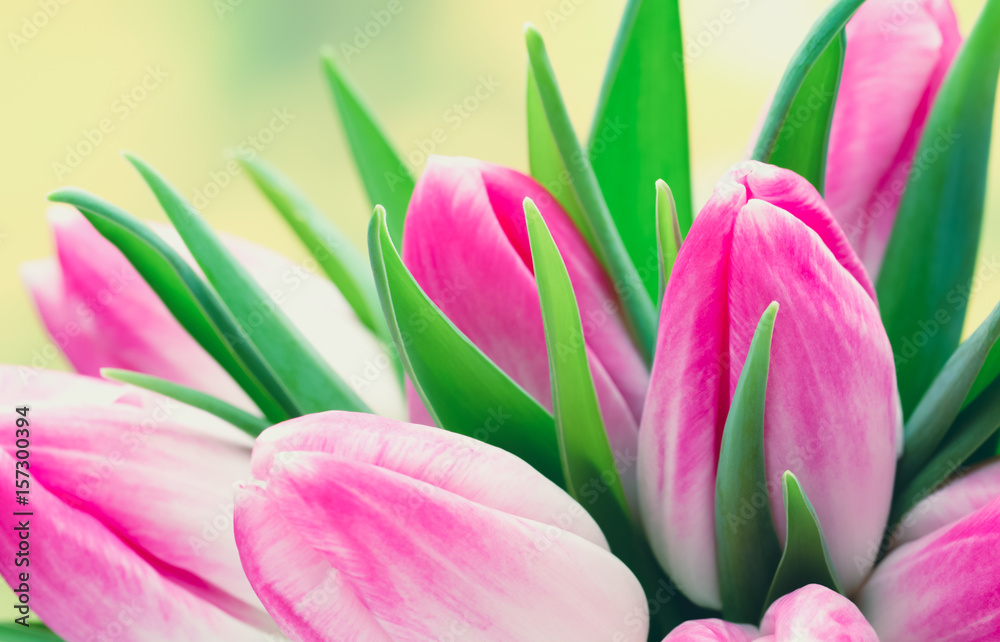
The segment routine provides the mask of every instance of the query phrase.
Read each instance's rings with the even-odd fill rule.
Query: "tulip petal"
[[[992,640],[1000,638],[1000,595],[997,578],[1000,573],[1000,498],[995,498],[991,503],[954,524],[896,549],[881,562],[858,596],[858,604],[877,632],[882,642],[963,642],[971,640]]]
[[[878,636],[858,608],[850,600],[827,588],[813,584],[804,587],[780,598],[768,609],[762,621],[760,631],[762,638],[776,642],[846,642],[879,642]]]
[[[445,431],[350,413],[330,412],[289,421],[263,433],[254,456],[254,474],[266,476],[248,491],[252,498],[238,504],[236,532],[248,575],[267,607],[286,632],[305,640],[341,640],[340,626],[363,633],[358,639],[426,640],[448,636],[507,641],[530,639],[599,639],[645,640],[648,623],[646,600],[636,579],[607,549],[553,523],[603,539],[581,507],[535,471],[506,452]],[[295,534],[286,557],[271,550],[279,527],[259,528],[271,518]],[[314,609],[300,606],[314,603],[317,589],[340,597]]]
[[[705,619],[686,622],[675,628],[662,642],[752,642],[758,638],[757,628],[747,625],[734,624],[717,619]]]
[[[847,593],[854,591],[863,579],[853,560],[879,541],[889,513],[895,465],[896,439],[901,422],[891,350],[869,295],[854,276],[834,262],[826,245],[794,216],[764,201],[751,200],[738,215],[733,233],[729,278],[729,352],[734,372],[741,370],[759,315],[774,299],[781,305],[774,332],[765,409],[765,455],[773,518],[781,540],[785,535],[780,479],[786,470],[794,473],[814,506],[828,541],[832,560]],[[730,395],[735,392],[736,380],[730,379]]]
[[[468,159],[431,157],[414,194],[407,219],[403,253],[404,261],[421,287],[453,323],[495,363],[545,407],[552,409],[551,391],[542,322],[522,204],[526,196],[541,204],[541,212],[565,261],[580,307],[591,366],[609,437],[616,454],[634,449],[637,424],[649,376],[621,318],[621,304],[605,272],[567,215],[544,189],[529,177],[504,168]],[[652,269],[656,269],[656,255],[651,256]]]
[[[925,498],[905,515],[894,533],[892,545],[900,545],[921,538],[939,529],[949,525],[984,507],[1000,496],[1000,462],[994,461],[980,467],[952,482]]]

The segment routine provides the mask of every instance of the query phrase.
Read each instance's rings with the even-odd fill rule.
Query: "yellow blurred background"
[[[228,176],[224,152],[261,133],[260,153],[295,179],[361,246],[370,211],[318,69],[318,52],[323,44],[334,45],[344,68],[368,98],[398,149],[406,156],[444,122],[450,107],[472,93],[485,76],[500,86],[435,148],[437,153],[474,156],[526,170],[523,22],[535,22],[545,35],[562,88],[579,131],[586,133],[624,0],[509,0],[500,4],[451,0],[399,0],[403,9],[385,21],[388,0],[286,3],[226,0],[191,2],[100,0],[37,0],[3,2],[0,18],[6,37],[0,57],[4,137],[0,160],[0,298],[3,302],[0,362],[29,363],[48,342],[16,274],[19,263],[51,253],[51,240],[44,221],[45,193],[67,183],[88,189],[147,219],[164,218],[134,171],[119,157],[119,149],[132,150],[158,166],[187,196],[212,195],[203,209],[213,225],[300,257],[302,249],[244,176]],[[804,33],[826,4],[826,0],[703,0],[682,3],[686,34],[694,38],[727,8],[737,17],[688,64],[688,76],[697,203],[705,201],[716,178],[743,153],[760,108]],[[991,189],[983,253],[1000,252],[1000,192]],[[979,291],[971,318],[983,318],[1000,294],[1000,279]],[[968,31],[984,0],[955,0],[963,30]],[[266,135],[275,109],[289,121],[282,131]],[[1000,185],[1000,163],[992,163],[992,186]],[[366,27],[377,36],[358,39]],[[371,26],[378,15],[388,24]]]

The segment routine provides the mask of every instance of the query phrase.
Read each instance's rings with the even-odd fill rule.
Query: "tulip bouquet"
[[[614,45],[589,142],[580,140],[571,124],[540,34],[526,28],[529,174],[473,159],[432,157],[415,180],[330,54],[324,70],[373,209],[366,260],[289,179],[260,159],[241,158],[244,169],[310,251],[301,265],[238,238],[218,235],[156,168],[127,154],[174,225],[156,227],[81,189],[63,188],[49,196],[58,257],[27,265],[22,273],[47,329],[79,374],[0,367],[4,440],[0,455],[4,498],[24,497],[0,535],[0,571],[17,596],[20,616],[3,639],[128,640],[865,641],[1000,640],[1000,306],[964,341],[961,333],[975,280],[1000,53],[1000,0],[990,0],[964,41],[948,0],[835,0],[806,36],[766,108],[748,160],[736,159],[696,218],[691,190],[682,31],[676,0],[630,0]]]

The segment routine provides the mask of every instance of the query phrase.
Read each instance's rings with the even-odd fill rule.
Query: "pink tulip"
[[[962,41],[950,0],[870,0],[864,3],[847,26],[847,52],[832,125],[826,177],[826,198],[832,212],[845,231],[871,275],[877,276],[911,167],[923,168],[934,159],[915,157],[934,99]],[[951,144],[950,132],[938,132],[943,147]]]
[[[759,631],[753,627],[728,623],[720,620],[708,620],[688,621],[677,628],[662,642],[880,642],[875,632],[855,605],[846,598],[827,588],[815,584],[806,586],[778,599],[767,609]]]
[[[339,640],[394,641],[484,639],[506,642],[529,640],[646,640],[649,612],[641,587],[628,569],[608,551],[606,542],[595,522],[579,504],[521,460],[489,445],[443,430],[361,414],[332,412],[305,416],[268,429],[259,438],[253,452],[253,481],[237,497],[236,538],[246,573],[258,596],[285,633],[298,640]]]
[[[97,376],[102,367],[135,370],[196,388],[248,409],[254,408],[250,400],[224,370],[189,336],[122,254],[93,228],[73,207],[54,204],[47,213],[55,236],[57,257],[22,265],[22,274],[52,340],[79,373]],[[266,248],[235,237],[226,236],[227,246],[317,350],[375,411],[397,417],[405,415],[402,395],[391,368],[380,367],[387,363],[376,338],[359,322],[337,288],[319,272],[311,259],[298,264]],[[154,225],[154,230],[194,265],[173,227]],[[52,348],[37,357],[36,367],[51,367],[56,351]]]
[[[883,642],[968,642],[1000,639],[1000,504],[1000,497],[995,497],[991,502],[970,515],[894,550],[878,565],[858,596],[857,602]]]
[[[2,366],[0,370],[0,484],[5,503],[0,540],[0,573],[12,589],[27,585],[31,612],[69,642],[109,639],[129,641],[172,640],[262,640],[276,629],[252,591],[241,568],[232,525],[233,486],[248,477],[251,439],[221,421],[168,399],[83,376]],[[15,505],[15,466],[30,484],[27,505]],[[16,407],[29,406],[27,433],[16,434]],[[18,455],[15,437],[28,439],[28,459]],[[28,550],[27,564],[15,565],[16,552]],[[30,511],[28,516],[13,515],[14,511]],[[14,530],[28,522],[28,530]]]
[[[519,172],[476,160],[432,156],[416,186],[407,215],[403,246],[403,260],[421,287],[459,329],[516,382],[549,410],[552,406],[548,359],[523,207],[524,197],[531,197],[538,206],[565,261],[579,303],[594,380],[612,448],[627,461],[634,461],[637,428],[649,374],[626,328],[613,284],[565,211],[537,182]],[[411,408],[420,404],[411,394]]]
[[[764,426],[766,470],[773,521],[782,541],[786,532],[780,477],[787,469],[796,474],[816,509],[830,547],[833,562],[848,592],[863,580],[852,559],[880,538],[888,517],[897,449],[901,444],[901,419],[892,354],[866,273],[817,192],[794,172],[754,162],[738,164],[722,179],[685,240],[666,291],[649,394],[642,420],[639,448],[639,494],[646,529],[658,559],[682,590],[699,605],[720,607],[715,544],[715,488],[719,446],[730,403],[758,320],[772,300],[780,304],[773,337]]]
[[[900,545],[920,538],[957,521],[979,510],[1000,496],[1000,462],[994,461],[977,468],[922,500],[903,517],[893,534],[892,545]]]

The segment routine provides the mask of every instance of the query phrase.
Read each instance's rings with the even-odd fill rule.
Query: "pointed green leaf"
[[[359,92],[339,70],[333,52],[324,52],[323,65],[334,100],[358,170],[372,206],[382,205],[388,213],[388,224],[394,244],[400,245],[406,213],[415,182],[409,169],[394,149],[373,116],[371,111],[364,103]]]
[[[650,297],[617,232],[587,155],[583,150],[572,126],[540,34],[531,24],[524,28],[529,59],[544,112],[564,165],[567,169],[571,186],[584,212],[592,237],[597,242],[598,254],[622,295],[624,311],[634,336],[643,354],[650,362],[654,351],[657,325],[657,317]]]
[[[783,490],[787,526],[786,544],[764,606],[764,610],[779,598],[809,584],[818,584],[842,593],[819,520],[813,507],[794,474],[786,470],[783,477]]]
[[[563,162],[546,117],[532,69],[529,65],[527,72],[526,106],[527,118],[529,164],[531,175],[552,194],[569,215],[594,252],[599,252],[591,230],[575,193],[571,187],[568,172]]]
[[[905,417],[909,417],[933,380],[960,342],[968,299],[954,294],[970,286],[975,268],[983,214],[994,107],[1000,63],[1000,0],[990,0],[948,73],[932,109],[915,158],[915,165],[902,198],[876,287],[883,320],[897,360],[897,378]]]
[[[530,199],[526,199],[524,205],[536,282],[538,287],[550,367],[555,423],[564,475],[569,492],[591,513],[611,543],[613,552],[621,543],[630,549],[635,545],[631,529],[628,505],[605,429],[590,369],[578,306],[564,262],[537,208]],[[594,488],[595,484],[607,489],[595,499],[587,496],[587,488]]]
[[[772,335],[779,304],[773,302],[763,313],[754,335],[739,379],[723,432],[716,483],[715,518],[718,568],[723,615],[726,620],[756,625],[782,553],[780,543],[774,527],[767,489],[764,448],[764,414]],[[753,508],[752,514],[746,515],[746,505]]]
[[[369,412],[367,406],[337,374],[228,250],[198,212],[155,169],[133,155],[125,156],[139,172],[156,197],[205,275],[260,354],[270,367],[302,414],[332,410],[347,410]]]
[[[565,487],[553,417],[462,334],[420,288],[401,260],[388,232],[384,208],[378,206],[369,228],[369,253],[383,311],[394,343],[413,386],[437,425],[447,430],[479,439],[517,455],[560,486]]]
[[[336,225],[318,209],[294,183],[270,164],[259,158],[240,158],[240,163],[253,181],[283,217],[351,306],[359,320],[375,333],[387,339],[388,333],[379,306],[377,293],[366,257],[351,243]]]
[[[214,415],[240,429],[255,438],[265,429],[272,425],[272,422],[249,413],[209,394],[163,379],[132,371],[109,368],[103,368],[99,371],[104,378],[128,384],[154,392]]]
[[[931,458],[908,484],[897,486],[890,518],[890,524],[896,524],[904,515],[924,498],[946,483],[1000,428],[1000,379],[996,379],[975,401],[959,414],[944,441]]]
[[[831,44],[839,37],[845,26],[864,0],[835,0],[813,26],[805,39],[793,56],[780,82],[767,114],[752,155],[755,160],[766,161],[771,157],[783,128],[792,111],[794,103],[814,66]]]
[[[981,371],[989,353],[1000,337],[1000,305],[998,305],[984,323],[964,342],[957,349],[936,378],[906,423],[904,429],[905,443],[903,455],[897,467],[896,482],[899,486],[908,483],[935,453],[962,409],[974,382]]]
[[[647,188],[661,178],[672,186],[677,200],[680,228],[686,234],[693,220],[686,88],[680,14],[677,0],[630,0],[627,4],[607,67],[590,137],[589,151],[594,170],[616,227],[635,266],[650,266],[654,260],[657,234],[654,221],[648,214],[654,211],[654,194]],[[646,287],[650,297],[656,297],[657,277],[653,269],[645,269]]]
[[[964,408],[970,404],[992,383],[1000,376],[1000,343],[996,343],[990,351],[964,403]]]
[[[143,222],[117,206],[77,188],[62,188],[49,195],[49,200],[68,204],[77,208],[99,232],[120,250],[181,325],[226,371],[241,387],[270,420],[278,422],[298,414],[296,407],[254,347],[244,336],[236,321],[215,292],[201,278],[189,264]]]
[[[674,266],[683,238],[678,219],[676,204],[669,186],[663,180],[656,180],[655,220],[657,229],[657,251],[659,270],[658,304],[657,308],[662,309],[663,296]]]
[[[822,194],[824,190],[828,144],[846,49],[846,31],[841,31],[816,61],[793,100],[789,113],[790,117],[784,122],[775,145],[768,160],[772,164],[792,170],[807,179]]]

